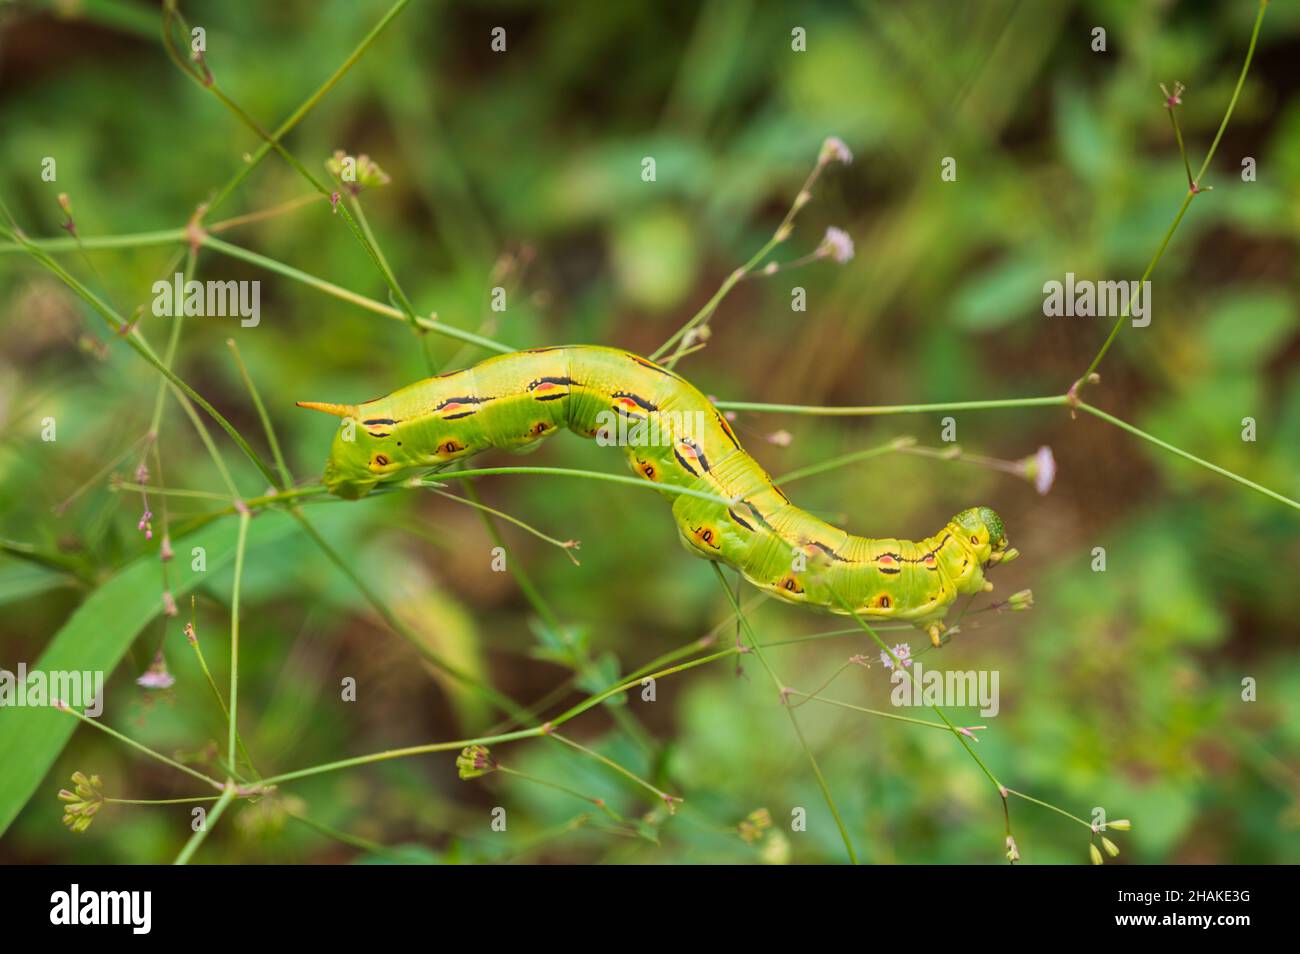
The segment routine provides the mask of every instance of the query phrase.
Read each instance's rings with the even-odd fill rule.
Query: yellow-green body
[[[675,373],[627,351],[593,346],[565,346],[504,354],[463,370],[425,380],[360,405],[304,404],[344,417],[323,477],[331,492],[347,498],[360,498],[376,485],[417,471],[434,469],[491,448],[524,449],[562,428],[621,447],[634,473],[649,481],[695,490],[726,499],[730,504],[693,495],[669,494],[682,543],[694,554],[734,566],[752,583],[785,600],[840,613],[850,607],[864,616],[911,621],[928,629],[937,643],[940,620],[958,595],[985,589],[984,567],[1011,559],[1001,520],[989,508],[971,508],[955,516],[941,531],[921,541],[854,536],[793,505],[752,457],[745,453],[728,423],[704,395]]]

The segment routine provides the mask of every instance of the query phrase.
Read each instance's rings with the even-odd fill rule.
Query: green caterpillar
[[[935,535],[920,541],[868,538],[851,535],[794,506],[753,458],[746,454],[726,420],[703,394],[675,373],[633,353],[592,345],[532,349],[493,357],[473,367],[431,378],[358,406],[299,401],[300,405],[344,417],[322,479],[331,493],[354,500],[378,485],[493,448],[527,450],[561,427],[622,447],[633,470],[647,481],[705,492],[731,502],[673,493],[673,512],[682,542],[691,553],[736,567],[752,584],[788,601],[843,614],[848,606],[865,616],[915,622],[939,646],[944,628],[941,619],[958,596],[991,589],[983,570],[1018,555],[1008,544],[1001,519],[987,506],[963,510]]]

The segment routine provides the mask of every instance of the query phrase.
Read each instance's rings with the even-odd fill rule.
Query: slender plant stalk
[[[988,410],[1058,406],[1066,406],[1070,401],[1066,395],[1023,398],[897,405],[853,406],[822,406],[733,401],[723,401],[715,402],[716,407],[723,410],[748,411],[770,413],[784,413],[813,416],[879,416],[899,414]]]
[[[242,379],[256,408],[281,479],[280,486],[285,489],[293,487],[293,479],[289,471],[273,426],[264,403],[250,375],[234,339],[227,339],[227,344],[231,351]]]
[[[453,472],[445,476],[466,477],[511,474],[528,474],[579,477],[623,484],[648,490],[695,497],[730,506],[736,503],[732,499],[715,494],[686,487],[679,487],[667,484],[656,484],[641,478],[578,469],[534,466],[504,466],[461,470]],[[417,486],[437,481],[444,475],[440,473],[412,482]]]
[[[790,720],[800,745],[809,761],[821,791],[836,824],[852,865],[857,865],[858,861],[851,838],[825,778],[793,712],[788,705],[783,705]],[[783,696],[785,688],[767,660],[760,644],[739,602],[729,588],[721,569],[717,563],[711,563],[719,582],[744,630],[750,646],[778,691]]]
[[[546,735],[570,747],[607,766],[637,784],[653,793],[671,808],[674,804],[684,801],[679,797],[670,795],[632,772],[617,762],[554,731],[548,731]]]
[[[237,795],[237,789],[233,782],[228,782],[222,794],[211,810],[205,817],[201,828],[193,833],[174,861],[174,865],[184,865],[188,864],[193,855],[206,839],[208,833],[215,825],[226,809]]]
[[[59,707],[63,711],[71,714],[83,722],[93,727],[160,762],[218,789],[222,789],[222,783],[211,777],[162,754],[110,727],[99,720],[90,718],[70,706],[64,705]]]
[[[1188,460],[1296,510],[1300,510],[1300,501],[1290,498],[1201,458],[1156,437],[1110,414],[1083,402],[1078,402],[1079,409],[1146,441],[1170,453]]]
[[[1232,95],[1214,139],[1194,180],[1189,183],[1189,188],[1172,222],[1139,281],[1144,283],[1150,276],[1163,255],[1193,200],[1197,195],[1206,190],[1200,184],[1217,150],[1237,103],[1251,65],[1269,0],[1260,0],[1245,58]],[[1073,385],[1072,392],[1078,394],[1096,371],[1124,324],[1130,318],[1131,295],[1102,346],[1086,370]],[[1185,155],[1179,134],[1179,148]]]

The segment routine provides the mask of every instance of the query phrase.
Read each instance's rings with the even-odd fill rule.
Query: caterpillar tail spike
[[[342,417],[322,479],[332,493],[351,500],[363,497],[375,487],[491,449],[528,450],[560,428],[621,448],[634,475],[668,488],[697,490],[728,502],[668,492],[681,544],[694,555],[736,567],[752,584],[784,600],[825,611],[912,622],[940,646],[947,634],[941,621],[958,596],[983,591],[985,569],[1014,559],[1001,518],[988,507],[971,507],[955,515],[938,533],[919,541],[857,537],[795,506],[742,446],[725,418],[701,392],[671,370],[624,350],[594,346],[560,346],[498,355],[470,368],[417,382],[376,400],[356,405],[299,401],[301,406]]]
[[[300,407],[319,411],[343,418],[356,418],[359,412],[357,406],[324,402],[299,401],[295,403]]]

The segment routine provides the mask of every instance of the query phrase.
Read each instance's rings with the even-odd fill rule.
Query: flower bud
[[[482,745],[475,744],[464,748],[456,760],[459,776],[463,781],[489,774],[498,768],[498,764],[492,757],[488,748]]]

